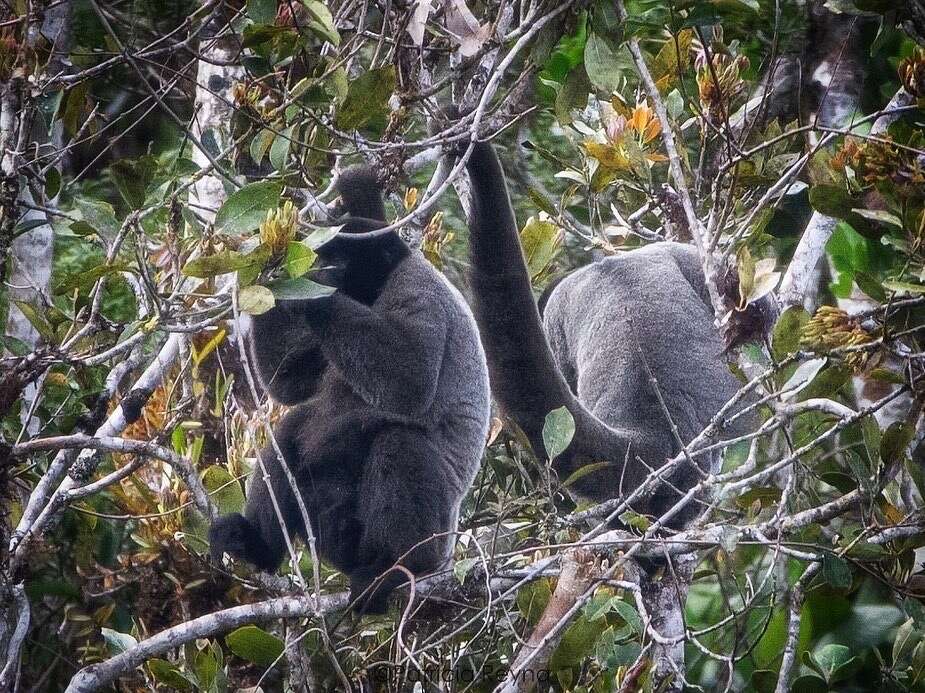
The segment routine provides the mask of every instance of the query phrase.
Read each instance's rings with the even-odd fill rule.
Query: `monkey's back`
[[[467,491],[478,470],[487,434],[490,415],[490,392],[486,359],[474,317],[465,300],[455,287],[425,259],[419,251],[415,250],[393,273],[377,303],[401,300],[397,298],[414,295],[416,301],[427,305],[427,314],[433,317],[435,334],[439,331],[438,321],[445,322],[444,340],[434,342],[433,349],[442,349],[442,358],[432,406],[423,416],[435,442],[458,475],[460,496]]]
[[[649,375],[653,377],[684,443],[695,437],[740,387],[724,362],[722,339],[713,324],[713,313],[705,302],[702,278],[692,247],[674,243],[657,243],[590,264],[565,278],[551,294],[544,312],[544,325],[554,357],[577,397],[588,409],[608,425],[645,432],[646,449],[633,453],[656,464],[676,453],[678,448]],[[697,287],[689,279],[699,280]]]
[[[382,315],[394,314],[422,321],[431,328],[433,333],[426,346],[427,350],[440,356],[440,367],[428,401],[419,400],[417,392],[394,392],[397,383],[402,382],[405,370],[421,367],[414,359],[399,360],[383,365],[384,381],[380,386],[393,390],[387,398],[375,389],[363,391],[343,377],[336,368],[328,366],[315,396],[302,406],[303,411],[321,419],[347,416],[349,410],[377,410],[377,416],[394,416],[395,425],[403,422],[411,427],[422,429],[441,452],[442,462],[450,473],[461,497],[467,490],[478,469],[489,423],[490,401],[487,367],[475,320],[461,295],[417,250],[413,252],[392,271],[372,307]],[[388,339],[386,332],[379,339]]]

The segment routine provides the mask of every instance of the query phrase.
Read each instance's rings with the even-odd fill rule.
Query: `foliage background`
[[[0,192],[0,318],[5,326],[0,364],[0,479],[4,495],[0,576],[0,685],[23,691],[64,690],[82,668],[134,650],[155,633],[228,608],[321,587],[333,608],[322,618],[311,609],[178,642],[104,684],[118,690],[263,690],[408,689],[419,677],[437,689],[491,690],[503,680],[574,561],[613,567],[634,543],[658,557],[667,544],[698,551],[683,614],[675,648],[664,644],[627,583],[668,582],[676,557],[640,578],[629,567],[589,584],[533,666],[541,689],[560,690],[800,690],[921,690],[925,676],[922,564],[921,332],[925,287],[924,9],[921,3],[886,0],[639,0],[620,2],[291,0],[205,1],[14,0],[3,4],[0,38],[3,176]],[[240,509],[254,453],[280,409],[253,395],[233,324],[236,313],[264,310],[276,297],[320,292],[310,273],[329,209],[332,171],[362,159],[376,165],[389,192],[390,218],[405,218],[402,233],[467,294],[466,183],[440,157],[471,134],[493,138],[505,164],[537,293],[554,277],[604,255],[668,237],[698,243],[738,373],[767,393],[761,435],[730,446],[707,513],[673,545],[653,539],[655,518],[625,517],[634,534],[579,556],[594,509],[577,520],[566,487],[498,421],[462,516],[455,569],[441,584],[451,597],[362,621],[341,612],[344,578],[303,551],[280,581],[207,561],[207,516]],[[755,307],[776,290],[783,310],[773,325]],[[495,600],[484,589],[490,579],[517,586]],[[638,45],[656,90],[648,89],[631,46]],[[468,116],[448,123],[441,110],[452,101]],[[668,677],[656,667],[660,656],[675,657]],[[879,120],[890,100],[904,109]],[[699,226],[682,207],[687,191]],[[676,156],[684,181],[668,165]]]

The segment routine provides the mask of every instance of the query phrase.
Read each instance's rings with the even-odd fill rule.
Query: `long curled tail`
[[[537,454],[545,455],[542,434],[546,413],[563,406],[574,407],[577,403],[556,365],[546,339],[534,299],[502,168],[492,146],[485,141],[475,144],[467,165],[472,193],[472,205],[469,224],[475,313],[486,352],[494,395],[504,412],[523,430]]]
[[[491,145],[485,141],[476,143],[467,165],[473,196],[470,223],[470,241],[475,315],[479,325],[489,367],[493,393],[501,408],[523,431],[537,455],[547,456],[542,434],[547,413],[565,406],[575,419],[576,430],[571,444],[557,460],[557,466],[567,473],[591,460],[612,460],[622,463],[632,434],[611,428],[586,409],[573,394],[556,364],[548,343],[534,298],[502,167]],[[601,484],[599,478],[589,478],[591,484]]]

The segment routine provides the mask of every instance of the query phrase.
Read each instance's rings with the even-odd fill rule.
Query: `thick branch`
[[[311,616],[315,611],[315,604],[311,595],[296,597],[282,597],[254,604],[234,607],[203,616],[164,630],[106,661],[83,668],[72,679],[65,693],[89,693],[100,689],[112,683],[122,675],[141,665],[147,660],[170,651],[199,638],[207,638],[250,623],[283,618],[301,618]],[[350,599],[346,592],[320,598],[320,612],[325,613],[344,608]]]
[[[497,693],[515,693],[532,690],[536,682],[536,677],[529,675],[528,665],[533,670],[543,667],[548,661],[564,633],[562,621],[568,618],[573,606],[593,584],[595,577],[596,560],[594,554],[585,549],[580,548],[569,551],[562,557],[561,570],[556,587],[539,621],[527,641],[519,652],[503,683],[496,689]]]

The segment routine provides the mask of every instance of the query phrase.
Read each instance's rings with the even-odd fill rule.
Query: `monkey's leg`
[[[397,562],[418,577],[441,568],[449,559],[459,502],[458,481],[450,473],[448,461],[441,460],[441,451],[431,443],[421,430],[394,426],[382,432],[372,444],[357,497],[357,516],[364,524],[358,552],[358,566],[351,574],[351,594],[355,599],[370,588],[359,600],[358,610],[379,614],[386,610],[389,593],[408,579],[403,571],[393,570],[381,579],[376,580]]]

